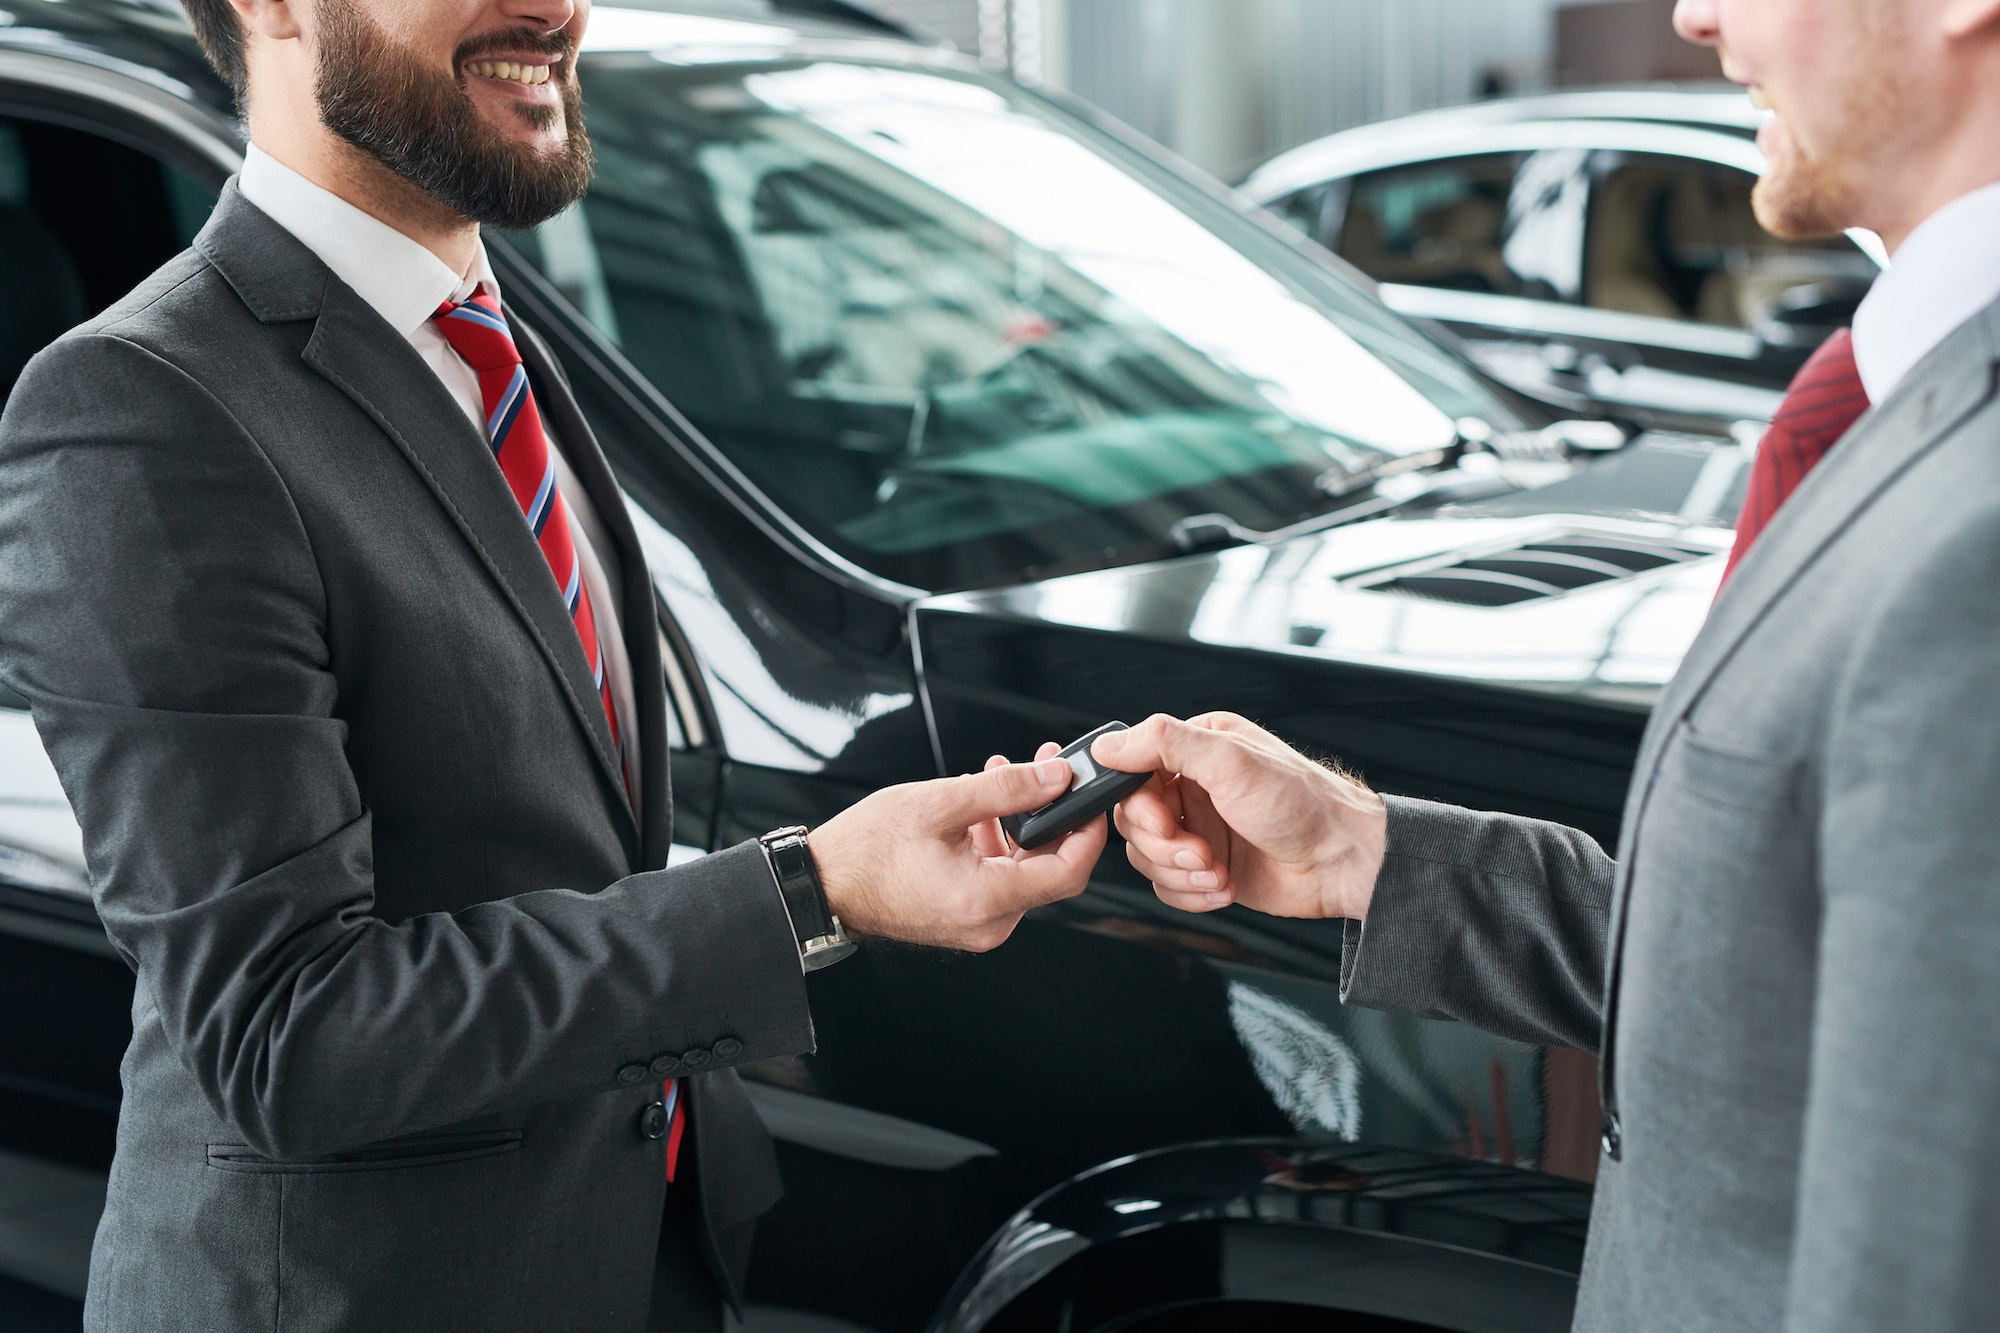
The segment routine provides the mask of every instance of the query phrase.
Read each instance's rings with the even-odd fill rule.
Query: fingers
[[[1216,851],[1207,839],[1187,827],[1184,821],[1184,796],[1179,783],[1168,784],[1156,777],[1119,805],[1113,814],[1119,833],[1147,859],[1162,866],[1174,866],[1191,873],[1215,875]],[[1195,883],[1197,888],[1210,889],[1220,886],[1220,878]]]
[[[1067,761],[1048,757],[1031,764],[1002,763],[977,774],[938,780],[934,785],[937,818],[941,827],[963,829],[984,821],[1031,811],[1053,800],[1068,788],[1074,776]]]
[[[991,891],[998,896],[995,910],[1015,914],[1081,894],[1109,836],[1106,818],[1099,817],[1064,836],[1048,847],[1013,860],[989,862],[981,871],[991,876]]]
[[[1213,872],[1189,870],[1176,865],[1158,863],[1149,858],[1134,845],[1127,842],[1127,858],[1136,870],[1153,884],[1157,895],[1166,905],[1188,912],[1209,912],[1231,904],[1235,899],[1235,888],[1223,881]]]
[[[1009,854],[1008,842],[997,819],[987,819],[971,825],[968,833],[978,854],[983,857],[1004,856]],[[1004,756],[994,755],[987,760],[982,771],[988,772],[1006,765],[1008,761]]]
[[[1162,837],[1170,837],[1180,828],[1184,815],[1184,806],[1179,784],[1156,773],[1146,784],[1120,802],[1115,811],[1121,836],[1132,837],[1129,828],[1148,830]]]

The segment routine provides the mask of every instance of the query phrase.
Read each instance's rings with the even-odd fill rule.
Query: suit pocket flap
[[[1683,723],[1665,750],[1660,761],[1660,776],[1669,785],[1703,804],[1741,815],[1766,812],[1789,803],[1796,795],[1800,766],[1795,760],[1718,745]]]
[[[410,1168],[448,1163],[518,1151],[522,1141],[521,1130],[495,1130],[476,1132],[411,1136],[345,1152],[298,1160],[277,1160],[262,1155],[242,1144],[208,1144],[207,1164],[216,1169],[245,1172],[309,1174]]]

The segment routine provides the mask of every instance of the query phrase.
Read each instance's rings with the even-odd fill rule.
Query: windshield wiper
[[[1169,531],[1169,540],[1181,554],[1220,549],[1238,545],[1273,544],[1383,514],[1425,499],[1440,487],[1440,475],[1456,465],[1468,452],[1485,451],[1511,461],[1557,461],[1620,450],[1640,434],[1606,420],[1562,420],[1537,431],[1499,432],[1477,417],[1457,421],[1454,441],[1445,448],[1396,458],[1322,489],[1334,500],[1365,493],[1366,498],[1272,530],[1252,529],[1221,513],[1209,512],[1181,517]]]

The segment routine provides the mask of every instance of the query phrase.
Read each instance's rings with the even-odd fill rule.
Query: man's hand
[[[1270,733],[1238,715],[1216,711],[1184,721],[1163,714],[1095,741],[1091,754],[1100,764],[1132,773],[1152,769],[1154,777],[1115,810],[1116,825],[1128,843],[1128,857],[1166,904],[1196,913],[1236,903],[1282,918],[1364,918],[1384,856],[1387,817],[1382,799],[1359,782],[1299,754]]]
[[[980,952],[1004,943],[1026,910],[1081,894],[1108,835],[1102,818],[1033,853],[1010,850],[997,822],[1000,817],[1034,810],[1058,797],[1073,780],[1068,762],[1052,758],[1060,747],[1044,745],[1035,764],[1011,764],[996,756],[981,774],[889,787],[868,797],[808,834],[830,907],[850,933]]]

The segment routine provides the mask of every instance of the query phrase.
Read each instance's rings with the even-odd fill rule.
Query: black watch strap
[[[796,936],[803,970],[810,972],[847,956],[855,948],[830,910],[807,838],[807,828],[800,826],[772,831],[759,839]]]

